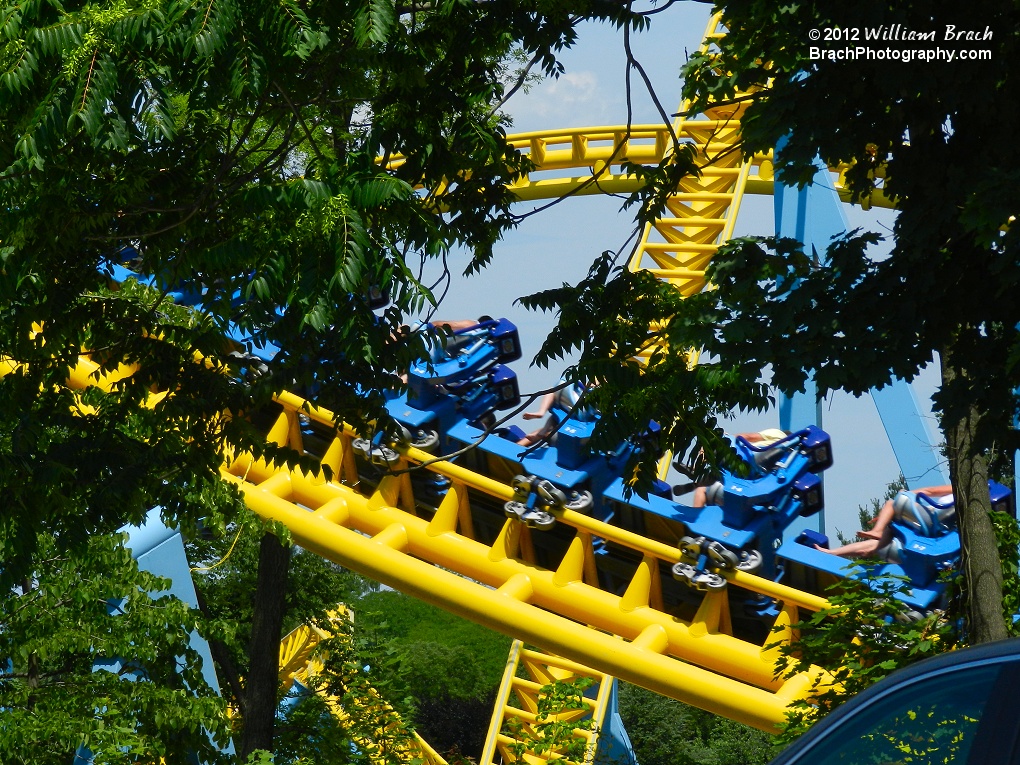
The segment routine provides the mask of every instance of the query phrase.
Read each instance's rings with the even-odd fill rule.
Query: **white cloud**
[[[597,73],[589,70],[567,72],[557,79],[546,80],[525,94],[518,93],[511,101],[507,108],[514,120],[513,131],[528,131],[554,127],[598,124],[608,114],[609,94],[604,92]]]
[[[550,81],[545,86],[545,96],[551,99],[572,104],[590,102],[597,94],[598,78],[594,72],[588,71],[568,72],[562,75],[559,79]]]

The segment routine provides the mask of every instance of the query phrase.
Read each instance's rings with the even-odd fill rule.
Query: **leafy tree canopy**
[[[685,91],[695,115],[711,103],[747,100],[741,149],[747,157],[783,144],[772,159],[778,179],[794,184],[809,183],[820,159],[831,166],[855,162],[847,176],[855,200],[866,203],[877,186],[898,205],[891,255],[875,258],[878,235],[857,230],[831,244],[823,269],[794,242],[770,238],[737,240],[720,249],[709,270],[717,290],[681,302],[646,276],[615,269],[608,254],[583,283],[529,298],[528,305],[563,311],[560,325],[542,352],[544,362],[572,347],[584,348],[575,376],[603,383],[593,393],[615,435],[636,430],[650,417],[669,424],[676,409],[682,410],[680,425],[664,429],[665,444],[681,454],[696,455],[695,437],[710,447],[718,441],[695,424],[730,408],[760,409],[769,402],[759,378],[767,368],[777,388],[796,392],[812,374],[822,394],[836,388],[860,394],[897,376],[910,379],[940,351],[952,366],[935,401],[947,423],[957,422],[971,410],[993,415],[975,420],[974,451],[1015,442],[1013,390],[1020,384],[1020,313],[1013,298],[1020,275],[1014,255],[1017,227],[1008,225],[1020,207],[1015,180],[1020,156],[1011,132],[1018,107],[1017,45],[1020,34],[1015,3],[996,2],[965,10],[957,4],[862,2],[846,8],[819,3],[776,4],[751,0],[717,2],[728,31],[709,54],[695,54],[685,68]],[[952,51],[988,49],[989,58],[951,62],[811,59],[811,30],[935,30],[936,43],[866,42],[866,48],[943,47]],[[642,329],[650,319],[670,348],[704,348],[701,370],[686,370],[680,359],[661,356],[644,372],[628,358],[649,341]],[[944,41],[947,25],[994,33],[986,42]],[[705,453],[712,463],[723,454],[716,446]]]
[[[877,186],[897,204],[892,254],[879,262],[868,257],[875,236],[855,231],[829,248],[830,267],[816,269],[809,258],[790,258],[787,244],[734,243],[715,268],[725,312],[712,317],[721,327],[718,337],[730,356],[773,363],[778,387],[795,391],[812,370],[822,390],[842,389],[858,394],[898,376],[909,379],[939,351],[950,352],[960,374],[946,382],[935,401],[951,422],[970,406],[997,415],[982,422],[979,447],[1009,438],[1020,341],[1016,328],[1020,315],[1012,299],[1020,279],[1015,256],[1017,230],[1007,225],[1020,206],[1015,181],[1020,158],[1008,126],[1017,118],[1019,78],[1016,65],[1020,28],[1015,3],[993,2],[965,10],[955,3],[857,3],[845,9],[812,2],[782,7],[740,0],[721,4],[728,30],[715,62],[696,56],[687,67],[687,91],[702,105],[706,98],[727,99],[739,88],[756,90],[743,122],[744,154],[769,150],[784,140],[775,161],[778,178],[790,183],[808,183],[819,158],[829,165],[855,162],[847,177],[854,199],[866,202]],[[935,42],[865,41],[865,49],[906,51],[941,47],[951,52],[988,51],[988,59],[938,62],[862,58],[848,62],[810,59],[810,31],[838,28],[860,32],[902,29],[935,33]],[[992,33],[986,41],[945,41],[949,27]]]
[[[314,392],[319,401],[355,421],[377,415],[383,390],[400,385],[395,374],[422,353],[422,338],[398,331],[407,313],[436,306],[436,297],[417,277],[424,258],[442,258],[455,243],[470,248],[479,267],[511,220],[506,184],[526,165],[505,143],[499,104],[513,84],[513,52],[529,61],[529,70],[558,74],[557,52],[574,41],[576,23],[585,18],[607,19],[619,25],[643,25],[645,17],[609,1],[401,4],[388,0],[342,3],[133,0],[101,5],[31,0],[6,7],[0,19],[0,201],[0,356],[7,360],[0,395],[4,437],[0,468],[8,509],[0,535],[9,579],[33,551],[37,532],[48,525],[65,542],[136,520],[158,503],[171,521],[179,520],[186,498],[203,500],[193,515],[214,513],[215,471],[224,442],[263,451],[244,419],[219,417],[224,410],[251,411],[282,387]],[[112,370],[123,361],[141,364],[108,395],[92,390],[82,400],[61,388],[78,356],[85,349]],[[195,356],[224,360],[235,373],[255,363],[226,357],[228,329],[250,337],[248,351],[272,344],[283,349],[260,375],[221,375],[216,364],[195,364]],[[110,289],[105,271],[123,260],[156,280],[159,290]],[[170,290],[202,295],[204,313],[183,315],[169,304]],[[370,309],[369,295],[386,290],[392,303],[380,318]],[[153,390],[173,391],[151,410],[139,412],[136,405]]]
[[[197,755],[205,762],[216,762],[228,735],[224,703],[203,680],[201,659],[189,642],[200,617],[175,597],[153,595],[169,583],[140,570],[119,535],[92,535],[86,546],[62,553],[50,535],[39,540],[40,560],[16,592],[0,599],[0,656],[5,657],[0,674],[0,708],[4,709],[0,735],[0,760],[10,764],[66,765],[84,744],[100,763],[151,761],[184,762]]]
[[[721,0],[716,4],[728,31],[709,52],[696,54],[685,68],[685,93],[695,115],[712,103],[743,103],[741,149],[746,157],[771,149],[777,178],[789,184],[809,184],[819,163],[852,165],[846,174],[852,198],[866,205],[878,186],[899,208],[890,255],[876,257],[877,235],[856,230],[834,240],[821,260],[794,241],[771,237],[732,241],[719,250],[707,272],[716,289],[680,302],[648,277],[613,268],[614,258],[606,255],[583,283],[531,297],[527,304],[563,311],[559,329],[543,349],[543,359],[554,358],[573,346],[583,348],[575,377],[601,382],[592,397],[603,410],[606,434],[638,432],[650,417],[664,424],[662,445],[695,461],[698,473],[732,458],[722,446],[713,416],[730,408],[761,409],[768,399],[759,379],[767,369],[779,390],[798,391],[813,374],[820,395],[836,388],[859,394],[899,377],[909,379],[938,355],[943,383],[934,400],[943,426],[961,536],[968,637],[975,642],[1005,638],[1001,564],[990,514],[988,452],[998,446],[1010,454],[1020,442],[1013,426],[1020,375],[1020,311],[1013,297],[1020,285],[1014,217],[1020,208],[1016,180],[1020,159],[1012,131],[1018,115],[1020,20],[1015,3],[1002,1],[965,9],[954,3],[863,1],[847,7],[811,2],[778,5],[757,0]],[[645,371],[631,358],[649,344],[632,318],[636,306],[643,319],[653,319],[656,338],[673,348],[703,348],[704,369],[688,370],[677,352],[653,354]],[[653,476],[654,450],[647,450],[637,466],[638,488]],[[940,49],[957,57],[953,62],[923,60],[916,52]],[[857,42],[812,41],[843,29]],[[970,30],[972,39],[946,41],[948,30]],[[812,56],[812,49],[845,51],[843,57]],[[902,29],[932,36],[924,41],[905,39]]]

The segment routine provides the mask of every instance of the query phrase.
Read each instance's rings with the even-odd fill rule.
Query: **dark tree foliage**
[[[646,20],[620,2],[537,0],[491,3],[448,1],[422,5],[376,0],[342,3],[134,0],[110,4],[24,0],[0,11],[0,322],[0,480],[5,502],[0,524],[0,592],[30,574],[44,532],[58,550],[84,551],[91,537],[143,519],[150,507],[161,506],[165,520],[195,532],[198,519],[216,529],[233,520],[237,497],[219,482],[218,470],[225,445],[296,463],[299,458],[263,444],[255,422],[272,395],[285,387],[310,394],[351,422],[364,423],[380,415],[383,392],[400,387],[398,373],[423,354],[423,338],[400,330],[408,314],[435,311],[438,300],[419,275],[426,259],[443,259],[453,245],[471,249],[474,269],[490,260],[493,244],[512,223],[508,185],[526,165],[506,143],[499,107],[515,76],[509,69],[515,51],[541,74],[558,73],[557,52],[574,41],[576,24],[587,17],[638,26]],[[290,553],[266,543],[265,573],[250,621],[258,628],[243,662],[248,682],[266,690],[273,683],[271,661],[259,671],[250,663],[257,643],[266,658],[279,627]],[[68,374],[83,353],[118,380],[108,389],[68,390]],[[258,744],[270,741],[275,698],[262,692],[245,710],[259,718]],[[156,289],[110,286],[109,273],[122,262],[155,281]],[[272,345],[282,349],[260,374],[246,354]],[[202,310],[184,311],[172,305],[171,291],[201,295]],[[370,295],[388,292],[389,308],[372,311]],[[243,349],[224,340],[228,332],[248,337]],[[219,658],[230,661],[226,640]]]
[[[845,580],[831,587],[827,594],[831,607],[814,614],[795,625],[801,635],[795,643],[780,647],[782,672],[785,676],[811,665],[827,667],[832,676],[821,680],[811,701],[800,700],[791,705],[780,742],[788,743],[807,731],[812,725],[844,702],[898,669],[925,658],[951,650],[958,646],[957,630],[952,618],[942,612],[933,612],[922,618],[907,607],[897,596],[909,590],[909,584],[901,578],[873,577],[869,579]]]
[[[728,720],[629,684],[621,683],[619,691],[620,713],[640,765],[764,765],[776,755],[775,738],[768,734]]]
[[[16,548],[9,559],[30,554],[36,531],[46,526],[70,541],[135,520],[156,503],[175,521],[183,484],[212,480],[223,443],[263,450],[242,418],[219,417],[224,410],[251,411],[283,387],[315,392],[320,401],[355,422],[378,414],[383,391],[400,385],[395,373],[421,354],[421,338],[397,333],[406,313],[433,305],[436,298],[416,276],[424,259],[441,258],[454,244],[470,247],[478,267],[489,260],[493,243],[511,223],[507,185],[523,168],[521,157],[507,147],[497,107],[509,79],[508,57],[516,48],[546,74],[558,72],[557,51],[573,42],[576,22],[591,17],[638,24],[644,20],[619,3],[540,0],[501,3],[443,2],[421,8],[380,0],[340,3],[133,0],[109,6],[32,0],[7,7],[0,18],[0,127],[6,139],[0,149],[0,356],[7,359],[0,400],[9,440],[0,454],[0,474],[8,499],[2,538]],[[204,294],[205,316],[182,321],[148,291],[110,290],[104,270],[127,259],[168,289]],[[107,395],[88,393],[94,412],[69,414],[75,402],[61,387],[80,352],[114,368],[124,361],[142,365]],[[259,378],[241,386],[211,364],[195,364],[196,355],[225,361],[235,372],[248,363],[229,358],[223,334],[230,328],[283,349]],[[134,412],[152,389],[174,391],[143,417]],[[368,295],[386,289],[392,304],[379,317],[370,309]]]
[[[417,702],[414,717],[416,728],[421,736],[450,762],[466,757],[478,762],[484,747],[488,724],[493,714],[496,694],[494,690],[481,698],[471,697],[467,698],[450,696],[443,694],[424,697]]]

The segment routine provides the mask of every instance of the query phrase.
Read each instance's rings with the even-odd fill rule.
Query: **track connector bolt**
[[[553,510],[589,508],[592,503],[590,494],[574,492],[567,494],[547,479],[540,479],[532,475],[527,476],[517,475],[511,483],[515,496],[504,505],[505,514],[509,518],[521,521],[530,528],[545,530],[552,528],[557,523]]]
[[[672,567],[672,574],[675,580],[686,582],[697,591],[719,590],[725,588],[727,581],[721,572],[731,570],[746,570],[749,564],[753,566],[755,553],[743,553],[739,555],[718,542],[701,536],[697,537],[684,536],[680,541],[679,546],[681,560]],[[760,554],[757,559],[760,563]]]

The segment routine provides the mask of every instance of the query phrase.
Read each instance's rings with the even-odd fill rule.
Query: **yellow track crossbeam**
[[[401,462],[374,485],[362,480],[352,447],[353,431],[347,426],[334,430],[335,415],[287,392],[277,398],[281,411],[266,440],[304,452],[303,426],[312,423],[332,434],[318,456],[326,470],[311,475],[243,455],[229,455],[221,471],[224,479],[239,485],[249,506],[263,518],[283,522],[301,546],[403,592],[568,659],[710,711],[770,731],[784,719],[788,703],[805,696],[822,670],[814,670],[786,679],[776,678],[777,643],[790,642],[802,608],[815,612],[827,606],[826,600],[740,571],[725,572],[730,587],[775,600],[781,607],[768,648],[733,635],[726,590],[703,594],[694,614],[678,615],[664,610],[661,573],[680,559],[677,548],[568,510],[555,511],[559,525],[573,535],[560,560],[546,569],[535,562],[534,532],[516,520],[501,519],[502,527],[492,543],[477,541],[472,526],[473,502],[486,496],[500,503],[514,497],[510,486],[409,447],[399,447]],[[626,552],[638,563],[622,592],[601,589],[595,559],[595,542]],[[434,513],[417,509],[408,468],[428,462],[427,469],[450,479],[450,486]],[[129,364],[102,375],[98,364],[84,355],[68,377],[69,386],[78,389],[94,386],[107,390],[134,371]],[[153,393],[149,405],[166,393]]]
[[[509,187],[521,202],[561,198],[565,196],[585,196],[605,194],[629,194],[642,188],[644,182],[634,174],[624,173],[619,165],[625,159],[638,164],[656,164],[662,160],[670,140],[669,127],[663,124],[632,125],[629,133],[626,125],[553,129],[508,135],[508,142],[535,162],[536,168]],[[771,155],[758,154],[752,157],[744,188],[744,194],[773,195],[775,185]],[[699,117],[684,120],[677,135],[685,143],[696,135],[716,130],[728,120],[710,120]],[[849,202],[851,197],[844,178],[849,164],[831,168],[834,186],[843,202]],[[870,206],[891,209],[896,207],[879,188],[871,195]],[[713,157],[722,146],[712,143],[705,148]],[[544,147],[547,153],[535,152],[534,146]],[[586,172],[569,175],[566,170],[581,170]],[[543,161],[549,154],[553,154],[554,162]],[[575,143],[586,148],[574,151]]]

